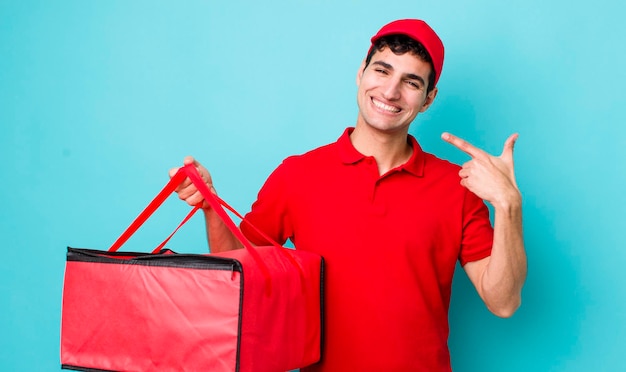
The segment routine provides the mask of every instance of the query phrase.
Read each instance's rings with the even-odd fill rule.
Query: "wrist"
[[[205,200],[203,200],[202,203],[202,208],[205,213],[206,213],[212,209],[209,203]],[[212,184],[207,184],[208,189],[209,187],[210,192],[217,196],[217,192],[216,190]]]
[[[512,214],[521,209],[522,201],[521,193],[516,189],[503,196],[493,203],[492,203],[496,211],[505,212],[503,213]]]

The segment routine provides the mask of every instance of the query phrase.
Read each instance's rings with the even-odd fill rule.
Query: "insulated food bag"
[[[138,371],[286,371],[310,365],[320,360],[322,336],[323,278],[323,258],[316,254],[285,248],[276,243],[266,246],[252,246],[225,211],[224,207],[241,216],[210,191],[191,164],[182,168],[114,244],[107,250],[68,248],[64,280],[61,327],[61,363],[63,368],[75,370]],[[117,250],[188,176],[245,248],[218,254],[182,254],[163,248],[169,238],[151,253],[125,252]],[[185,223],[199,207],[195,207],[179,226]]]

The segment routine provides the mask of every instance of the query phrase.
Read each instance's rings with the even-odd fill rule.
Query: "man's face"
[[[407,132],[410,124],[420,112],[424,112],[434,100],[437,92],[436,88],[427,94],[428,77],[431,71],[430,64],[409,53],[401,55],[395,55],[388,47],[374,54],[369,64],[364,70],[362,65],[357,76],[357,83],[358,87],[357,98],[359,109],[357,125],[366,125],[377,130],[390,133],[400,131]]]

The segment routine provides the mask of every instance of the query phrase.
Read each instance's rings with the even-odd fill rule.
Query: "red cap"
[[[431,27],[425,21],[414,19],[404,19],[391,22],[382,27],[371,39],[372,44],[371,49],[376,40],[384,36],[399,34],[405,35],[421,43],[425,48],[431,57],[435,74],[435,87],[437,83],[442,70],[444,58],[444,47],[442,41]]]

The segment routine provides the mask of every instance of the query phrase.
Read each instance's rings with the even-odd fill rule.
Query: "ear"
[[[430,106],[433,103],[438,92],[438,88],[436,86],[434,89],[430,91],[426,97],[421,109],[420,108],[420,112],[425,112]]]
[[[361,64],[357,72],[356,80],[357,88],[360,84],[360,81],[363,74],[363,72],[365,68],[365,59],[364,59]]]

